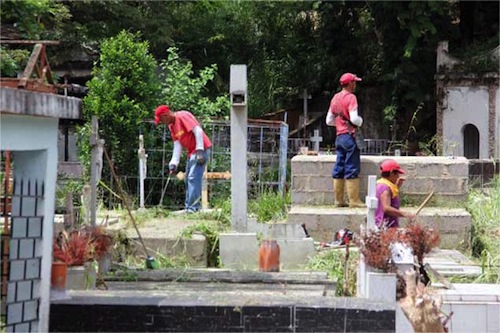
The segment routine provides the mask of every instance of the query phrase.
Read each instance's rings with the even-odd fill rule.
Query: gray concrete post
[[[97,174],[98,152],[98,143],[99,139],[98,132],[98,119],[96,116],[92,116],[92,126],[90,138],[91,152],[91,167],[90,187],[91,191],[90,208],[90,222],[92,226],[96,226],[96,219],[97,197],[96,193],[97,181]]]
[[[230,112],[231,126],[231,196],[232,208],[231,212],[232,222],[232,229],[239,232],[245,232],[247,228],[247,129],[247,107],[248,103],[247,88],[247,65],[231,65],[230,70],[230,96],[231,108]]]
[[[286,183],[287,170],[288,138],[288,134],[289,130],[288,126],[285,122],[280,124],[280,140],[279,165],[280,175],[279,188],[279,192],[283,193],[284,188]]]
[[[147,171],[147,159],[148,155],[145,153],[144,144],[144,139],[142,134],[140,134],[139,137],[139,150],[138,148],[139,165],[139,208],[145,208],[144,201],[144,181],[146,177]]]

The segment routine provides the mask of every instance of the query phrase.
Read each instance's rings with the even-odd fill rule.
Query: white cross
[[[319,146],[321,141],[322,143],[323,139],[322,136],[319,136],[319,130],[314,130],[314,134],[310,139],[311,142],[313,142],[313,150],[317,152],[319,151]]]

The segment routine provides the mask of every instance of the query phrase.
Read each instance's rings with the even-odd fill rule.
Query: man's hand
[[[204,151],[202,150],[196,150],[196,156],[197,164],[202,165],[206,162],[206,159],[204,155]]]
[[[176,171],[177,167],[177,165],[172,163],[170,164],[169,165],[169,170],[170,174],[172,174]]]

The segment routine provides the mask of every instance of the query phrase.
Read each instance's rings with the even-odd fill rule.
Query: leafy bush
[[[250,213],[257,217],[258,222],[277,221],[286,219],[289,207],[291,203],[291,197],[290,192],[284,195],[281,193],[269,190],[267,192],[263,191],[260,196],[256,199],[249,201],[248,208]]]
[[[88,83],[89,93],[83,100],[84,110],[84,116],[87,121],[84,129],[79,129],[83,139],[78,140],[83,159],[88,161],[90,157],[89,137],[91,124],[89,120],[94,115],[99,117],[100,137],[105,140],[105,144],[118,170],[126,170],[130,175],[137,172],[137,164],[138,130],[145,118],[150,117],[156,105],[159,91],[159,85],[156,73],[157,63],[148,50],[149,46],[148,42],[139,42],[139,35],[123,31],[116,36],[108,39],[102,43],[99,64],[93,68],[93,79]]]
[[[167,59],[161,62],[162,73],[160,73],[161,85],[161,103],[169,105],[172,110],[187,110],[193,113],[202,124],[206,121],[213,117],[227,116],[229,111],[229,98],[226,94],[216,97],[213,101],[204,95],[208,91],[207,84],[214,80],[217,70],[217,66],[213,64],[200,70],[196,78],[191,61],[182,60],[179,55],[177,47],[169,47],[168,52]]]

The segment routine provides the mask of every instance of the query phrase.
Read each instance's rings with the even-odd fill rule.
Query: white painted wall
[[[0,149],[13,151],[15,177],[35,179],[45,182],[45,198],[40,208],[44,217],[43,232],[42,257],[40,293],[39,322],[37,332],[48,332],[50,301],[50,281],[52,258],[53,223],[54,217],[55,194],[57,175],[57,165],[58,159],[57,148],[58,118],[51,118],[16,115],[1,113],[0,118]]]
[[[466,124],[472,124],[477,127],[480,137],[480,143],[479,154],[481,159],[486,159],[490,157],[488,151],[488,88],[484,86],[476,87],[445,87],[446,94],[443,113],[443,155],[464,156],[463,130]]]

